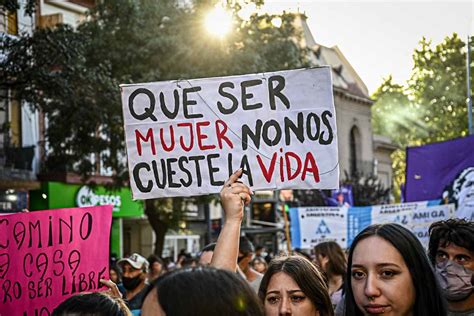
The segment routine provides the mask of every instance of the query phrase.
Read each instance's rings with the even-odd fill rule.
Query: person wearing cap
[[[124,298],[133,315],[140,315],[143,301],[148,291],[149,283],[148,285],[147,278],[148,268],[149,264],[146,258],[136,253],[134,253],[129,257],[119,260],[118,263],[122,270],[122,283],[125,290]]]

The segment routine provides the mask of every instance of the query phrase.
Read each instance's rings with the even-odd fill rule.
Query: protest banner
[[[335,241],[343,248],[349,247],[358,233],[368,226],[374,224],[397,223],[405,227],[414,233],[426,248],[429,240],[428,228],[433,222],[450,218],[456,217],[455,208],[454,204],[447,204],[439,205],[439,200],[400,204],[378,205],[363,207],[316,207],[294,208],[290,208],[291,222],[292,243],[293,247],[308,248],[314,247],[317,243],[330,240]]]
[[[406,171],[405,200],[409,202],[436,199],[442,199],[446,202],[455,203],[457,216],[469,220],[474,220],[474,135],[468,136],[447,141],[434,143],[421,146],[407,148]]]
[[[123,112],[130,181],[134,198],[140,199],[211,194],[219,192],[226,179],[239,168],[243,169],[242,181],[255,190],[282,189],[337,189],[339,184],[339,177],[336,120],[332,90],[331,71],[329,66],[323,67],[237,76],[121,85]]]
[[[396,204],[376,205],[371,207],[371,218],[373,224],[396,223],[404,226],[408,226],[412,223],[411,219],[414,211],[418,208],[422,207],[426,207],[427,202],[422,202],[420,203],[408,203]]]
[[[429,241],[429,233],[428,229],[430,225],[434,222],[451,218],[456,217],[455,208],[455,204],[445,204],[443,205],[437,205],[422,207],[418,207],[413,213],[411,225],[411,230],[418,238],[424,247],[427,248]]]
[[[291,221],[292,243],[293,247],[298,248],[311,248],[319,243],[327,241],[335,241],[344,248],[347,246],[347,207],[302,207],[298,208],[290,208]]]
[[[97,206],[93,207],[49,210],[0,216],[0,316],[49,316],[55,307],[67,298],[82,291],[94,292],[100,289],[106,289],[98,282],[102,278],[108,278],[110,229],[112,217],[112,206]]]

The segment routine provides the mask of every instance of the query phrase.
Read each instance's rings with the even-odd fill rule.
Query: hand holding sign
[[[231,175],[229,179],[225,183],[220,193],[221,200],[225,213],[226,217],[226,221],[234,220],[241,221],[243,216],[243,206],[249,204],[251,200],[251,196],[252,192],[246,185],[238,181],[239,178],[242,174],[243,170],[239,169]]]
[[[339,179],[337,133],[330,66],[315,68],[237,76],[121,85],[127,151],[131,186],[134,198],[143,199],[166,197],[203,195],[217,193],[234,169],[242,168],[242,176],[248,185],[256,190],[295,189],[334,189],[338,187]]]
[[[229,270],[235,272],[237,268],[237,260],[239,249],[240,226],[242,221],[244,205],[248,205],[251,200],[251,196],[252,192],[247,185],[243,184],[239,180],[243,173],[243,169],[239,169],[231,175],[222,188],[220,193],[221,201],[225,214],[225,222],[218,239],[211,262],[211,266],[221,269]]]

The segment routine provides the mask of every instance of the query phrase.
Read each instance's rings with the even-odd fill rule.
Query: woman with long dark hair
[[[196,268],[189,268],[179,269],[159,277],[155,282],[144,302],[142,310],[142,316],[153,316],[170,315],[177,316],[200,315],[216,316],[220,315],[233,316],[263,316],[263,310],[260,302],[254,291],[245,280],[241,278],[235,273],[229,271],[216,269],[211,267],[198,267]]]
[[[288,256],[272,260],[261,282],[259,290],[259,296],[264,306],[265,316],[282,315],[307,316],[333,316],[333,310],[328,293],[328,289],[320,271],[308,260],[300,256]],[[242,174],[242,169],[238,169],[226,182],[220,193],[222,203],[225,213],[226,222],[219,236],[211,263],[215,267],[229,270],[235,273],[239,246],[240,227],[243,217],[243,206],[250,204],[252,192],[246,185],[240,182],[239,178]]]
[[[384,224],[380,225],[371,225],[359,233],[354,240],[349,251],[345,300],[345,315],[392,315],[441,316],[446,315],[446,306],[430,263],[423,247],[415,235],[405,228],[397,224]]]
[[[303,257],[299,256],[283,256],[272,260],[262,280],[258,294],[264,306],[266,316],[281,315],[308,316],[333,316],[333,310],[328,293],[328,289],[324,279],[321,273],[310,261]]]
[[[329,293],[333,307],[335,308],[337,304],[341,301],[343,289],[343,283],[347,267],[347,262],[345,254],[341,247],[334,240],[317,244],[314,248],[315,258],[316,263],[321,269],[324,272],[328,282],[328,287]]]

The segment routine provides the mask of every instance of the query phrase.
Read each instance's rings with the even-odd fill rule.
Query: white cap
[[[139,254],[135,253],[134,253],[129,257],[120,259],[117,263],[121,266],[121,268],[124,263],[129,263],[133,268],[137,269],[141,269],[145,268],[148,269],[149,264],[146,258],[145,258]]]

